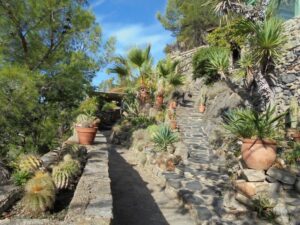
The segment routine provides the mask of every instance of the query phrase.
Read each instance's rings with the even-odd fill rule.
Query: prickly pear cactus
[[[22,203],[23,209],[25,213],[35,217],[40,215],[49,210],[53,207],[55,200],[55,186],[51,177],[49,174],[41,171],[38,171],[33,178],[29,180],[25,186],[25,194],[22,200]]]
[[[32,155],[24,155],[20,160],[19,165],[19,169],[23,171],[30,172],[28,173],[33,173],[42,167],[42,161],[38,156]]]

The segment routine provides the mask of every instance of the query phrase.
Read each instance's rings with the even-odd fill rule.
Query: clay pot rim
[[[99,128],[95,127],[91,127],[87,128],[76,126],[76,130],[80,132],[90,133],[97,132],[97,129]]]
[[[300,132],[298,130],[297,133],[290,135],[294,138],[299,138],[300,136]]]
[[[273,140],[269,139],[258,139],[260,138],[254,139],[249,138],[245,138],[241,140],[243,141],[241,142],[245,143],[249,143],[260,144],[275,145],[277,144],[277,142]]]

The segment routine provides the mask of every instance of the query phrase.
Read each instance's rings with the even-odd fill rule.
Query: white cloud
[[[90,8],[93,9],[103,4],[106,0],[97,0],[93,1],[90,5]]]
[[[166,44],[171,42],[172,38],[169,33],[164,30],[159,24],[149,25],[151,26],[146,26],[142,24],[129,24],[127,25],[107,23],[102,23],[103,29],[105,34],[109,36],[115,36],[117,39],[117,52],[121,54],[125,53],[130,47],[137,46],[144,46],[148,44],[152,44],[152,52],[153,56],[157,59],[162,57],[164,48]]]

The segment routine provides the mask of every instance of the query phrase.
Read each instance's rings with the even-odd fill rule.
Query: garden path
[[[171,200],[167,197],[159,181],[148,171],[134,164],[135,158],[134,153],[118,146],[112,146],[110,153],[110,174],[113,199],[113,206],[114,216],[113,225],[195,225],[187,210],[180,208],[180,204],[175,199]]]

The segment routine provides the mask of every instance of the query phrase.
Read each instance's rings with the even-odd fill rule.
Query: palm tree
[[[118,56],[113,58],[114,63],[112,67],[107,69],[107,73],[113,74],[117,74],[120,81],[120,86],[125,86],[128,84],[128,80],[130,80],[131,76],[131,70],[129,65],[127,59],[122,56]]]
[[[244,36],[244,34],[248,35],[249,39],[248,48],[249,46],[249,54],[251,54],[254,60],[252,61],[256,62],[253,66],[254,79],[258,87],[258,91],[262,97],[263,101],[265,105],[273,100],[274,96],[273,92],[267,80],[268,72],[273,68],[275,63],[281,58],[284,52],[282,48],[287,40],[286,36],[284,33],[284,27],[283,23],[280,19],[276,18],[271,18],[261,22],[257,21],[243,20],[239,23],[239,30]]]
[[[139,77],[141,80],[142,87],[143,86],[145,86],[145,81],[148,74],[149,76],[149,70],[151,70],[152,64],[152,58],[150,53],[151,49],[151,45],[149,45],[144,49],[138,48],[134,48],[129,51],[128,55],[128,59],[131,64],[134,67],[138,69],[139,73]]]

